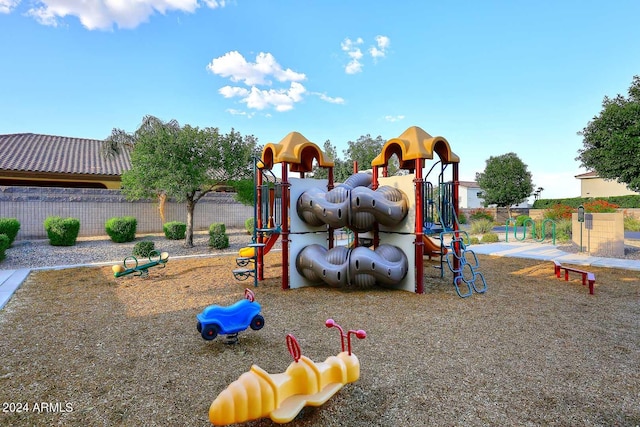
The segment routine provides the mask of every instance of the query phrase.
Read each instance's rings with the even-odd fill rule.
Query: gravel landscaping
[[[209,236],[207,232],[198,232],[194,234],[194,247],[190,248],[185,247],[184,240],[169,240],[163,235],[150,235],[138,236],[133,242],[115,243],[106,236],[100,236],[92,238],[79,238],[74,246],[51,246],[47,240],[17,240],[6,252],[6,259],[0,262],[0,269],[39,268],[62,266],[100,264],[113,264],[122,263],[125,257],[132,255],[133,248],[136,243],[143,240],[153,241],[156,250],[168,252],[171,258],[177,258],[187,256],[202,256],[222,254],[235,254],[241,248],[251,242],[251,236],[243,229],[228,229],[226,234],[229,238],[229,248],[219,250],[208,247]]]

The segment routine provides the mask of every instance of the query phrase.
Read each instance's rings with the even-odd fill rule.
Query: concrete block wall
[[[80,229],[79,236],[85,237],[106,235],[104,222],[113,217],[132,216],[137,219],[137,234],[163,233],[157,200],[147,200],[128,202],[119,190],[40,187],[0,187],[0,217],[18,218],[22,226],[15,240],[42,239],[47,238],[43,225],[44,220],[50,216],[72,217],[80,220]],[[196,204],[194,215],[194,231],[207,230],[212,222],[222,222],[229,228],[243,228],[245,219],[253,216],[253,207],[240,204],[234,198],[235,193],[209,193]],[[175,221],[186,222],[186,204],[168,200],[165,206],[166,222]]]
[[[585,213],[585,220],[582,224],[577,219],[577,213],[572,214],[572,241],[579,247],[582,241],[583,250],[591,255],[607,257],[608,256],[624,256],[624,217],[623,212],[619,211],[614,213]]]

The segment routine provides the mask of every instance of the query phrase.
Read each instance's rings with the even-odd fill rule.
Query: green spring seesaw
[[[138,276],[147,277],[149,272],[147,271],[151,268],[157,266],[163,269],[168,261],[169,256],[168,252],[161,252],[154,250],[149,253],[149,262],[139,266],[138,259],[134,256],[130,256],[125,258],[122,265],[114,265],[112,269],[115,278],[131,274]],[[135,266],[131,264],[135,262]],[[127,265],[128,261],[130,265]]]

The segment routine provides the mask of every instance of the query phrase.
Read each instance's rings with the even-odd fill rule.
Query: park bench
[[[560,262],[554,260],[554,269],[556,277],[559,278],[561,277],[561,271],[564,270],[564,278],[567,282],[569,278],[569,272],[574,272],[582,275],[582,283],[584,287],[588,282],[589,288],[589,293],[593,295],[594,293],[595,275],[592,273],[572,267],[562,266]]]

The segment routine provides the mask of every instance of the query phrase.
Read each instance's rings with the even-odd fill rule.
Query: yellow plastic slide
[[[425,235],[423,235],[424,249],[424,255],[433,256],[440,256],[442,251],[442,255],[446,255],[448,249],[440,247],[440,242]]]

